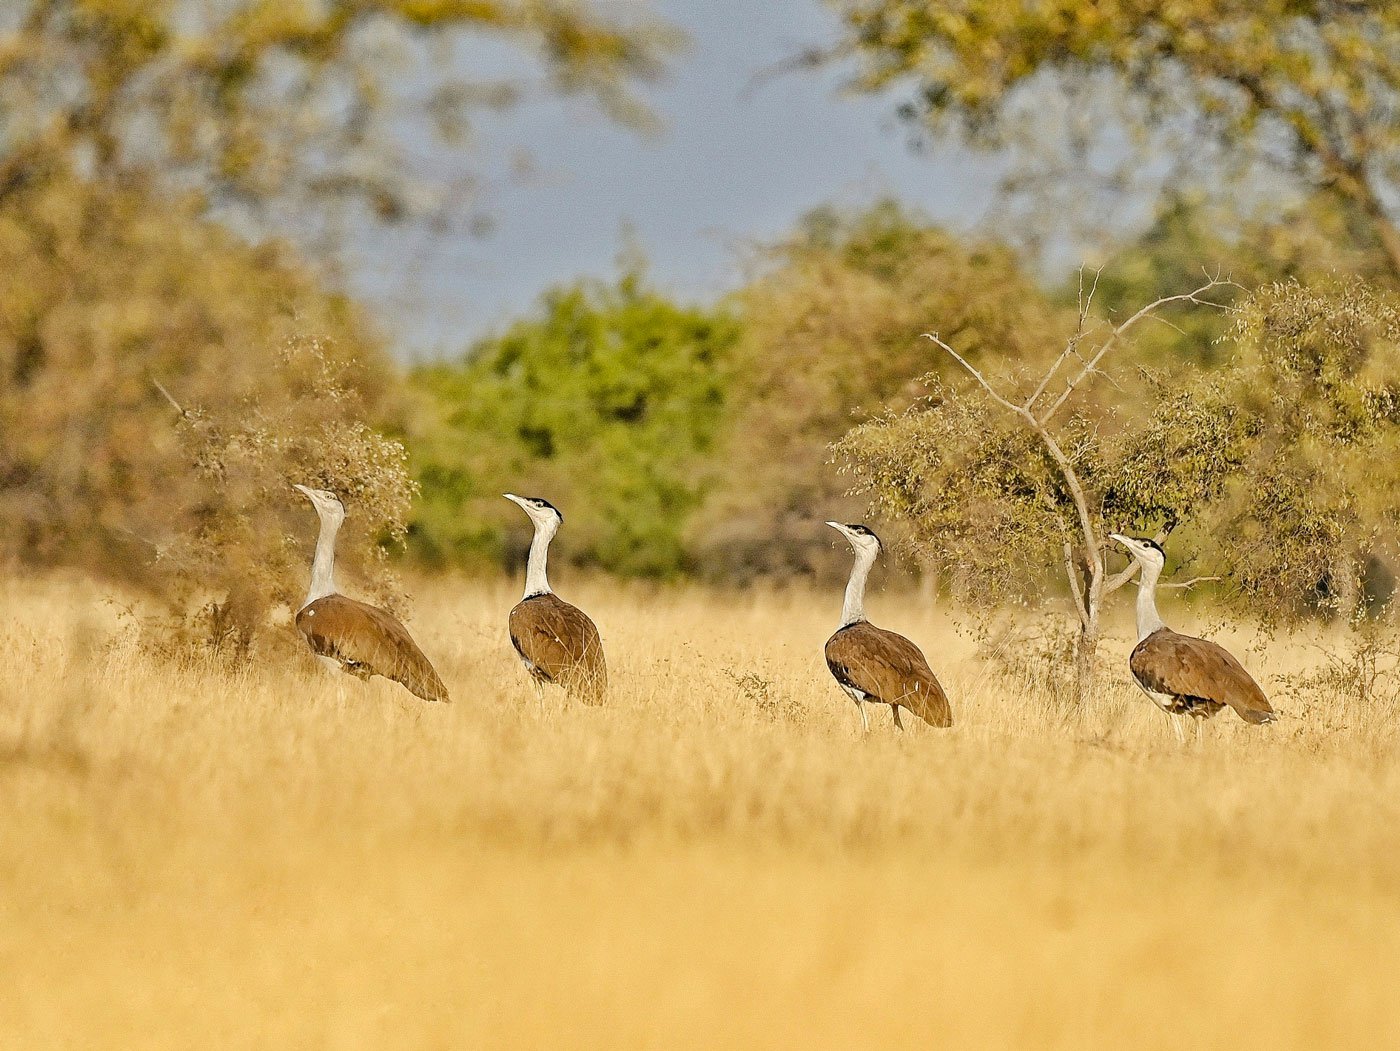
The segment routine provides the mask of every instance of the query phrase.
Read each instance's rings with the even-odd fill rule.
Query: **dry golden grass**
[[[610,652],[615,692],[608,708],[536,704],[503,634],[514,583],[421,585],[412,625],[456,696],[451,707],[427,707],[394,686],[324,676],[309,660],[232,674],[213,666],[177,667],[141,655],[87,585],[9,581],[0,622],[0,1045],[7,1047],[583,1048],[796,1047],[1384,1047],[1400,1041],[1400,729],[1394,709],[1359,711],[1336,699],[1279,696],[1273,675],[1301,663],[1296,646],[1249,658],[1288,716],[1262,732],[1222,715],[1201,745],[1183,748],[1135,690],[1119,685],[1086,712],[1053,711],[1042,694],[995,678],[945,619],[891,593],[871,596],[873,618],[921,642],[955,702],[956,729],[897,734],[882,710],[868,739],[819,657],[840,603],[835,594],[725,595],[577,585],[564,591],[596,616]]]

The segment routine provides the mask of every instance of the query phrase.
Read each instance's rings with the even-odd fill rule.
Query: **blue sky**
[[[485,237],[412,231],[377,237],[357,252],[351,280],[407,357],[455,353],[527,309],[547,287],[583,274],[611,275],[627,235],[648,255],[654,280],[673,293],[699,298],[718,295],[738,282],[744,247],[781,235],[804,212],[827,201],[857,204],[883,194],[896,194],[957,230],[973,226],[991,202],[996,161],[955,149],[911,154],[888,99],[842,97],[837,74],[785,74],[753,86],[754,73],[834,36],[834,21],[817,0],[658,0],[652,8],[690,34],[690,45],[664,84],[646,94],[666,127],[652,138],[618,128],[582,100],[537,99],[482,123],[471,152],[437,154],[431,163],[469,165],[503,174],[516,150],[527,150],[535,173],[523,181],[491,189],[484,203],[495,229]]]

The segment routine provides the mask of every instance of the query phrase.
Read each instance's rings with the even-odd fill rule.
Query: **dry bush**
[[[313,535],[316,521],[290,482],[319,483],[345,491],[352,531],[343,548],[352,561],[373,549],[367,541],[400,537],[411,491],[398,444],[375,434],[368,423],[386,413],[390,371],[364,322],[344,300],[327,292],[288,250],[274,245],[251,247],[195,216],[193,206],[150,198],[138,188],[111,189],[57,178],[0,203],[0,269],[17,277],[0,287],[0,522],[0,557],[27,567],[76,566],[143,588],[185,617],[203,609],[202,634],[243,652],[271,604],[290,599],[305,580],[293,539]]]
[[[319,528],[314,513],[290,486],[291,481],[337,492],[348,511],[343,547],[360,573],[360,586],[380,603],[394,609],[403,599],[387,560],[387,544],[403,544],[416,485],[409,474],[405,446],[355,418],[362,409],[355,391],[344,385],[347,368],[318,340],[293,340],[286,345],[268,380],[278,394],[268,391],[210,410],[182,410],[177,424],[184,453],[196,477],[219,501],[206,500],[192,510],[184,529],[169,535],[159,547],[158,567],[167,603],[180,612],[196,606],[200,612],[186,624],[217,649],[245,656],[273,604],[297,605],[308,573],[307,538]]]
[[[1300,717],[1314,723],[1321,723],[1333,730],[1375,731],[1393,720],[1400,703],[1400,647],[1395,643],[1393,623],[1381,618],[1364,618],[1353,622],[1343,638],[1306,647],[1320,658],[1312,668],[1285,675],[1283,681]]]
[[[727,668],[724,672],[738,690],[741,697],[753,707],[754,711],[766,719],[791,722],[801,721],[803,713],[803,707],[793,699],[779,682],[768,676],[752,670],[741,671]]]
[[[1074,708],[1077,701],[1076,665],[1076,633],[1065,618],[1027,615],[1015,619],[1005,618],[993,627],[989,625],[979,632],[978,657],[988,664],[997,681],[1014,695],[1044,697],[1050,711],[1065,713]],[[1100,674],[1110,671],[1103,653],[1097,653]]]

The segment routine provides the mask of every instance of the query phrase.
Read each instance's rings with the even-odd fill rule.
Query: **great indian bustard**
[[[1180,634],[1166,627],[1158,613],[1154,593],[1166,559],[1161,546],[1151,539],[1131,538],[1117,533],[1109,535],[1128,550],[1141,569],[1136,613],[1138,642],[1130,657],[1130,669],[1135,682],[1159,708],[1170,715],[1189,715],[1196,719],[1197,734],[1203,721],[1229,706],[1245,721],[1255,725],[1273,722],[1277,717],[1262,689],[1230,653],[1214,642]],[[1182,737],[1180,722],[1172,721],[1178,737]]]
[[[882,546],[878,537],[865,525],[829,522],[825,523],[845,535],[855,552],[855,562],[846,588],[840,629],[825,643],[825,659],[834,677],[856,704],[866,731],[870,729],[864,706],[866,702],[890,704],[895,725],[903,731],[899,707],[905,707],[934,727],[950,727],[953,720],[948,700],[918,646],[903,636],[870,624],[864,617],[863,600],[867,576]]]
[[[309,591],[294,621],[318,659],[331,668],[338,668],[365,680],[376,674],[401,684],[416,696],[428,701],[449,701],[448,691],[430,661],[417,646],[402,623],[389,612],[336,593],[333,576],[335,540],[345,517],[345,508],[335,493],[297,485],[293,486],[310,500],[320,519],[320,531],[314,555]]]
[[[561,513],[545,499],[504,494],[527,513],[535,529],[529,552],[523,599],[510,610],[508,625],[511,642],[542,695],[544,683],[555,683],[590,704],[601,703],[607,686],[607,670],[598,628],[584,612],[554,594],[548,582],[546,568],[548,547],[563,520]]]

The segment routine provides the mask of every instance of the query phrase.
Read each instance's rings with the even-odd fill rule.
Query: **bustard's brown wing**
[[[403,624],[391,614],[374,606],[336,594],[324,597],[307,605],[296,615],[296,625],[306,638],[313,652],[339,661],[350,671],[384,677],[401,684],[418,697],[430,701],[449,701],[448,691],[431,663],[418,647]]]
[[[1198,699],[1230,706],[1245,721],[1255,724],[1270,723],[1277,717],[1263,691],[1238,661],[1225,649],[1214,642],[1180,634],[1164,627],[1143,639],[1131,653],[1130,669],[1139,682],[1149,690],[1174,697]]]
[[[908,639],[894,632],[861,621],[838,630],[828,641],[824,650],[828,666],[838,682],[883,702],[903,706],[933,726],[949,727],[953,721],[949,702],[920,649]]]
[[[596,625],[581,610],[551,593],[525,598],[510,611],[508,623],[511,642],[532,674],[541,681],[558,683],[591,703],[600,703],[607,686],[607,671],[601,639]]]

